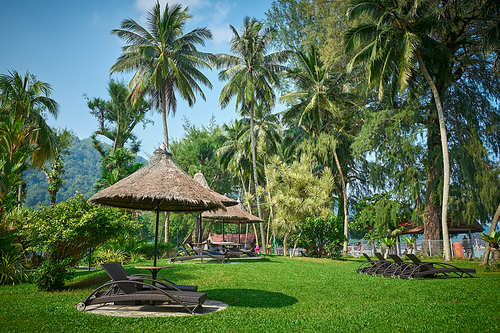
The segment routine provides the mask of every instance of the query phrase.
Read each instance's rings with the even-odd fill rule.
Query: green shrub
[[[117,235],[134,231],[134,224],[129,211],[112,208],[101,207],[87,203],[87,198],[77,192],[74,197],[50,207],[43,206],[26,220],[19,235],[36,251],[48,251],[50,261],[60,261],[71,258],[67,265],[75,265],[85,256],[89,248],[95,248]]]
[[[0,284],[11,284],[13,285],[21,282],[21,277],[26,277],[26,274],[24,272],[24,268],[21,263],[21,258],[22,258],[20,254],[16,254],[12,252],[5,252],[0,249]]]
[[[159,242],[158,245],[158,256],[161,258],[167,258],[171,256],[175,250],[175,248],[173,244],[169,243]],[[147,242],[149,243],[144,243],[139,246],[137,250],[137,253],[143,256],[148,259],[153,259],[154,255],[154,242]]]
[[[327,219],[321,217],[309,218],[300,224],[301,231],[299,235],[293,239],[299,246],[304,247],[307,251],[309,256],[316,257],[329,257],[335,259],[340,259],[341,257],[342,246],[345,239],[343,232],[343,218],[334,215],[330,215]]]
[[[22,247],[19,243],[15,243],[16,235],[14,231],[10,231],[3,233],[0,237],[0,284],[15,284],[20,282],[22,277],[26,277],[25,270],[22,264]]]
[[[126,262],[127,260],[125,253],[119,250],[107,249],[99,249],[94,253],[93,260],[92,260],[95,267],[101,267],[99,266],[103,263],[110,262],[119,262],[122,264]]]
[[[52,261],[52,262],[45,261],[33,274],[33,281],[37,286],[39,290],[45,291],[49,291],[62,290],[65,282],[73,277],[74,272],[68,272],[66,268],[71,260],[69,258],[64,260],[56,262]]]

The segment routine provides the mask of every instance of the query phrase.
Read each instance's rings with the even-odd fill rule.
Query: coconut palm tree
[[[240,178],[244,194],[247,192],[245,185],[245,175],[247,169],[251,169],[251,160],[248,158],[249,154],[244,141],[245,133],[249,131],[249,126],[245,125],[244,122],[236,119],[231,125],[224,124],[223,126],[222,145],[218,148],[217,153],[220,159],[221,168],[228,170],[230,173],[237,174]]]
[[[199,69],[211,69],[210,62],[214,59],[212,54],[198,51],[196,45],[204,45],[205,41],[212,38],[211,32],[206,28],[197,28],[187,33],[183,32],[185,24],[191,17],[188,13],[188,8],[182,9],[181,5],[174,5],[170,7],[166,3],[165,10],[161,9],[160,3],[156,2],[153,8],[148,12],[146,28],[142,26],[132,19],[122,21],[120,29],[114,29],[111,33],[123,39],[127,44],[123,49],[123,53],[111,68],[109,73],[135,72],[128,85],[131,92],[131,101],[138,101],[148,93],[151,97],[154,105],[159,111],[161,107],[165,146],[169,147],[167,121],[168,114],[175,115],[177,108],[177,102],[176,91],[191,106],[195,105],[197,93],[205,100],[205,96],[199,84],[212,88],[211,82]]]
[[[250,120],[254,182],[256,192],[259,185],[257,176],[256,155],[256,145],[254,131],[254,114],[257,101],[272,110],[275,102],[275,94],[273,90],[273,85],[279,85],[279,74],[287,69],[282,65],[289,57],[290,51],[268,52],[271,46],[272,32],[269,28],[265,28],[263,23],[253,18],[245,17],[241,33],[230,25],[233,35],[229,44],[232,55],[226,54],[217,54],[217,68],[224,68],[219,74],[219,80],[228,81],[222,89],[218,103],[224,108],[228,105],[232,98],[236,97],[236,109],[249,109]],[[262,218],[259,199],[256,195],[257,202],[258,216]],[[262,248],[265,248],[265,242],[262,238]],[[261,226],[261,235],[263,231]]]
[[[438,43],[430,38],[431,29],[437,25],[432,12],[432,7],[427,1],[407,0],[396,1],[382,0],[353,0],[348,12],[350,20],[354,21],[362,18],[368,23],[362,23],[348,30],[345,35],[346,53],[355,53],[348,65],[346,70],[351,71],[356,64],[366,63],[369,81],[378,91],[380,100],[383,95],[386,87],[399,87],[399,90],[404,90],[408,85],[417,64],[431,90],[433,99],[438,113],[444,167],[442,209],[442,227],[444,259],[451,260],[447,222],[447,216],[449,196],[450,168],[446,127],[440,94],[427,68],[426,62],[423,58],[425,51],[424,45],[436,48]]]
[[[54,138],[52,132],[45,119],[45,112],[50,113],[56,119],[59,111],[59,106],[57,102],[50,97],[52,90],[50,84],[37,80],[35,76],[27,71],[22,77],[16,70],[0,75],[0,113],[11,118],[19,119],[21,118],[25,119],[24,126],[38,129],[34,131],[27,131],[31,135],[22,144],[28,143],[37,145],[38,149],[31,150],[30,163],[36,167],[41,167],[47,159],[51,158],[53,154],[53,142]]]
[[[290,108],[284,112],[284,117],[288,123],[291,119],[295,119],[299,118],[298,126],[301,126],[314,136],[316,136],[325,131],[333,131],[332,121],[339,112],[335,101],[338,97],[329,89],[331,85],[331,75],[330,75],[332,64],[321,60],[318,49],[315,45],[310,44],[306,52],[300,51],[296,52],[297,67],[287,72],[286,75],[295,84],[297,91],[291,92],[281,96],[280,101],[292,104]],[[342,190],[344,214],[344,234],[345,238],[344,247],[344,253],[347,253],[348,225],[348,217],[347,194],[345,177],[341,167],[336,148],[332,150],[338,172],[340,177]]]
[[[2,215],[6,206],[7,197],[10,191],[17,186],[23,183],[22,173],[27,170],[29,165],[28,161],[31,153],[38,148],[35,144],[30,144],[30,139],[38,129],[30,126],[24,118],[14,118],[1,115],[0,118],[0,215]]]

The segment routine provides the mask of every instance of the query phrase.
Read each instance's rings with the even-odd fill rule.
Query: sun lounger
[[[200,262],[203,262],[203,259],[212,259],[220,263],[225,263],[229,258],[222,254],[217,254],[217,252],[208,250],[203,250],[193,247],[187,248],[186,244],[182,244],[183,250],[177,252],[174,256],[169,259],[169,263],[180,262],[187,260],[196,259],[200,259]]]
[[[382,276],[383,276],[384,271],[390,267],[393,263],[385,259],[383,255],[380,253],[376,252],[375,255],[378,259],[377,264],[378,262],[378,266],[370,271],[371,275],[375,276],[378,274]]]
[[[368,274],[374,276],[381,273],[390,263],[387,261],[382,256],[382,260],[372,260],[366,253],[362,253],[368,261],[364,263],[356,270],[358,273],[364,274]]]
[[[366,261],[365,261],[354,271],[360,274],[364,274],[367,273],[368,270],[376,265],[376,262],[371,259],[366,253],[363,253],[364,258],[365,256]]]
[[[117,277],[114,272],[119,269],[129,280],[141,280],[144,278],[148,278],[152,280],[153,276],[149,274],[136,274],[130,275],[122,265],[118,262],[110,262],[101,265],[111,278],[113,281]],[[167,286],[171,285],[175,288],[179,290],[186,291],[190,291],[194,292],[197,291],[197,286],[189,285],[178,285],[173,282],[163,278],[157,276],[156,279],[162,282]],[[146,287],[142,287],[142,285],[137,289],[142,290],[148,289]],[[175,290],[169,287],[166,289]],[[164,286],[160,286],[161,289]]]
[[[414,263],[406,262],[397,255],[393,254],[388,255],[394,262],[389,265],[384,271],[381,275],[388,277],[395,278],[399,276],[403,271],[405,269],[410,266],[414,266]]]
[[[153,304],[157,302],[163,303],[167,302],[176,303],[185,308],[189,313],[194,314],[197,309],[201,307],[207,297],[206,293],[186,291],[180,290],[172,285],[167,284],[159,280],[155,280],[147,278],[135,279],[130,280],[122,271],[113,266],[108,266],[113,272],[113,276],[112,280],[102,285],[93,291],[83,302],[79,302],[76,307],[83,312],[88,305],[109,303],[128,304],[132,304],[148,302]],[[144,290],[138,290],[137,285],[143,286]],[[147,282],[156,284],[152,285]]]
[[[414,265],[408,267],[403,270],[399,276],[400,278],[404,278],[409,280],[413,280],[414,278],[435,277],[441,274],[447,277],[475,277],[476,269],[460,268],[450,264],[445,263],[431,262],[423,262],[413,254],[407,254],[408,258],[413,261]]]

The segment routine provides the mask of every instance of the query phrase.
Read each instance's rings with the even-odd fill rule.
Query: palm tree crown
[[[0,75],[0,113],[14,119],[22,119],[27,133],[30,133],[26,140],[31,145],[35,145],[39,148],[31,151],[31,164],[37,167],[41,167],[46,160],[52,157],[53,153],[53,135],[44,117],[46,112],[57,118],[59,107],[58,103],[50,97],[52,90],[50,84],[37,80],[35,76],[27,71],[24,76],[20,75],[17,71],[9,71],[9,73]]]
[[[213,38],[211,32],[206,28],[198,28],[184,34],[183,29],[187,20],[191,18],[188,12],[188,8],[183,9],[180,5],[166,6],[162,12],[159,1],[147,15],[147,28],[143,27],[132,19],[126,19],[121,24],[121,29],[115,29],[111,32],[124,40],[127,44],[123,49],[123,53],[111,68],[110,73],[117,73],[135,71],[129,85],[132,100],[135,101],[147,94],[151,96],[157,109],[161,108],[164,130],[164,141],[168,148],[168,132],[166,118],[170,112],[175,115],[177,108],[177,100],[175,92],[179,93],[183,99],[187,101],[190,107],[195,105],[197,93],[205,100],[205,96],[199,84],[212,88],[211,82],[199,69],[211,68],[209,64],[213,59],[213,54],[200,52],[196,48],[197,44],[204,45],[205,40]]]

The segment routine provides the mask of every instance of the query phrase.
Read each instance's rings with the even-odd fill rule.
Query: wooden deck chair
[[[157,276],[156,279],[164,283],[168,287],[165,289],[174,290],[190,291],[194,292],[197,291],[197,286],[189,285],[178,285],[173,282],[163,278]],[[109,262],[105,264],[107,268],[111,265],[116,265],[116,267],[122,271],[129,280],[141,280],[144,278],[148,278],[152,280],[153,276],[149,274],[136,274],[130,275],[124,267],[118,262]],[[140,287],[138,285],[138,290],[145,289]],[[164,286],[160,286],[160,288],[164,288]],[[173,288],[169,287],[172,286]]]
[[[445,263],[431,262],[423,262],[413,254],[407,254],[408,258],[413,261],[414,265],[408,267],[403,270],[399,276],[400,278],[404,278],[409,280],[413,280],[414,278],[435,277],[441,274],[447,277],[475,277],[476,269],[460,268],[450,264]]]
[[[366,253],[362,253],[366,260],[354,271],[360,274],[364,274],[367,273],[368,270],[376,265],[376,262],[369,257]]]
[[[173,290],[168,290],[166,285],[163,281],[146,278],[132,280],[128,279],[124,272],[115,265],[102,264],[102,266],[110,276],[112,280],[100,286],[91,293],[84,301],[80,302],[76,306],[78,310],[84,311],[87,305],[111,303],[117,304],[136,304],[136,302],[160,302],[162,303],[167,302],[176,303],[180,305],[190,313],[194,314],[196,310],[202,306],[207,297],[206,293],[186,291],[179,290],[171,285],[167,287],[173,288]],[[148,289],[140,290],[136,289],[139,284]],[[156,285],[152,285],[146,282],[156,283]]]
[[[169,259],[168,263],[181,262],[187,260],[195,259],[199,259],[202,264],[204,259],[211,259],[216,261],[219,263],[224,263],[228,261],[228,259],[225,255],[221,254],[214,253],[214,251],[197,249],[195,247],[191,246],[190,235],[189,235],[182,244],[183,250],[177,252]]]
[[[384,276],[388,277],[395,278],[399,276],[403,270],[409,266],[414,266],[414,264],[409,262],[406,262],[397,255],[393,254],[388,255],[394,262],[389,265],[384,271],[381,275]]]
[[[381,253],[377,252],[375,252],[375,255],[378,259],[377,264],[378,262],[378,266],[370,271],[370,274],[374,276],[378,275],[378,274],[382,276],[383,272],[389,267],[390,267],[392,263],[384,258],[384,257]]]

